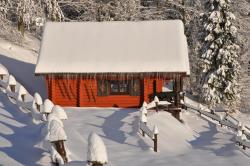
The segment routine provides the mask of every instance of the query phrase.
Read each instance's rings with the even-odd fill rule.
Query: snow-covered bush
[[[240,96],[239,95],[240,91],[239,82],[239,74],[240,66],[238,60],[239,58],[238,53],[239,47],[236,43],[236,33],[237,29],[232,22],[235,18],[234,14],[230,10],[230,0],[208,0],[209,13],[202,15],[202,19],[204,27],[204,45],[201,49],[202,54],[200,58],[201,78],[202,93],[202,97],[207,103],[211,107],[215,106],[216,104],[223,103],[229,106],[235,106],[239,100]]]
[[[96,133],[93,132],[89,135],[88,140],[88,144],[87,161],[90,163],[94,166],[95,164],[98,165],[103,165],[108,163],[107,151],[105,145],[103,141]]]

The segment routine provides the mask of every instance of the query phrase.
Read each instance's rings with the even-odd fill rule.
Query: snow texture
[[[183,72],[190,75],[189,65],[187,43],[184,33],[183,23],[179,20],[169,20],[167,21],[150,21],[128,22],[117,21],[109,22],[80,22],[55,23],[50,22],[46,24],[41,47],[40,53],[35,71],[36,74],[51,73],[120,73],[159,72]]]
[[[101,164],[107,164],[108,160],[107,152],[106,147],[103,141],[96,133],[93,132],[89,135],[88,140],[88,146],[87,161],[93,162],[97,162]]]

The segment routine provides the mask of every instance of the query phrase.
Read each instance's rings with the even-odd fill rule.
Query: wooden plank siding
[[[52,89],[52,93],[51,98],[54,103],[62,106],[77,106],[78,102],[78,91],[77,82],[78,80],[74,78],[66,78],[68,79],[60,78],[55,78],[57,79],[52,79],[52,83],[51,87]]]
[[[141,96],[122,95],[118,95],[98,96],[97,89],[98,91],[97,83],[97,79],[87,79],[75,77],[76,78],[50,77],[52,78],[46,77],[48,93],[49,98],[56,104],[64,106],[69,106],[92,107],[121,107],[125,108],[136,107],[140,107],[143,101],[149,102],[149,95],[154,93],[154,89],[158,92],[162,92],[163,79],[157,78],[145,78],[141,79]],[[154,88],[154,80],[156,87]]]

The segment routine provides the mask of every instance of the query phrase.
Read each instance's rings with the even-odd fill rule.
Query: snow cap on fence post
[[[157,126],[155,125],[153,129],[153,133],[155,134],[159,134],[159,130]]]
[[[33,103],[36,105],[38,111],[40,112],[40,108],[43,103],[42,99],[39,93],[36,92],[34,95]]]
[[[147,119],[146,115],[142,113],[141,116],[141,122],[146,123],[147,123]]]
[[[246,142],[247,138],[245,134],[242,134],[241,138],[244,142],[245,140]]]
[[[49,113],[47,114],[51,113],[54,106],[53,102],[51,100],[47,99],[45,99],[43,106],[43,113]]]
[[[141,113],[147,115],[147,111],[146,107],[142,107],[141,109]]]
[[[145,107],[146,108],[148,104],[144,101],[142,105],[142,107]]]
[[[156,95],[154,98],[154,102],[155,102],[159,103],[159,99]]]
[[[87,161],[93,165],[103,165],[108,163],[107,151],[105,145],[103,141],[96,133],[93,132],[89,135],[88,140],[88,146],[87,157]]]
[[[55,105],[52,110],[52,113],[56,115],[60,120],[64,120],[68,119],[67,115],[65,111],[61,106],[57,105]]]

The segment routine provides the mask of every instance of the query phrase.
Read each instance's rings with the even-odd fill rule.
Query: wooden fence
[[[244,135],[245,135],[247,139],[239,139],[235,142],[238,143],[239,143],[239,145],[243,147],[244,151],[246,148],[250,148],[250,128],[247,126],[243,127],[240,130],[239,128],[239,126],[240,122],[236,119],[230,115],[228,114],[227,114],[223,117],[215,113],[215,111],[207,109],[208,110],[211,112],[206,111],[203,109],[194,107],[190,105],[186,104],[185,103],[185,107],[196,111],[201,115],[203,115],[212,119],[213,120],[217,121],[221,126],[226,126],[236,131],[241,130]]]

